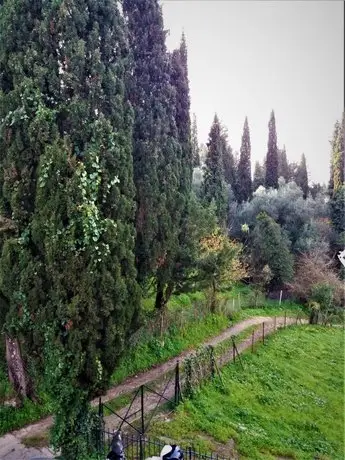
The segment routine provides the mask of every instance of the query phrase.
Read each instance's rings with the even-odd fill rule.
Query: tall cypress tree
[[[306,199],[308,195],[308,189],[309,191],[308,182],[308,174],[307,170],[306,159],[304,154],[302,154],[301,160],[299,165],[297,171],[295,179],[296,184],[302,189],[304,199]]]
[[[138,206],[136,222],[137,234],[137,245],[136,252],[139,280],[142,283],[153,277],[157,283],[156,308],[164,307],[168,296],[167,285],[178,246],[179,227],[175,223],[180,221],[184,203],[183,194],[191,185],[191,148],[189,112],[186,125],[186,105],[189,111],[188,78],[186,67],[187,54],[184,38],[179,49],[171,55],[167,54],[161,7],[157,0],[147,0],[140,2],[125,0],[123,4],[124,12],[128,23],[133,62],[132,75],[129,82],[129,92],[135,111],[135,123],[133,135],[134,149],[133,153],[135,180]]]
[[[227,210],[227,202],[223,164],[223,151],[222,128],[217,115],[215,114],[209,135],[209,139],[207,145],[207,155],[204,170],[204,178],[202,190],[204,200],[209,204],[213,201],[216,206],[218,219],[221,225],[225,223]]]
[[[196,117],[195,112],[193,115],[191,131],[192,150],[193,166],[194,167],[199,167],[200,165],[200,150],[198,142],[197,120]]]
[[[122,17],[113,1],[71,0],[67,6],[65,2],[5,2],[0,12],[0,66],[1,84],[0,103],[2,167],[5,172],[1,179],[1,212],[13,220],[17,231],[2,242],[0,264],[1,291],[9,305],[6,324],[11,324],[11,333],[22,336],[31,354],[43,354],[47,383],[56,413],[53,439],[56,447],[61,447],[65,459],[87,458],[90,453],[85,434],[92,426],[88,402],[90,397],[106,387],[135,320],[139,303],[134,262],[134,190],[131,153],[132,111],[124,92],[128,46]],[[17,279],[10,278],[18,268]]]
[[[247,117],[245,119],[242,138],[242,142],[240,152],[240,157],[238,167],[237,175],[238,185],[237,197],[239,203],[246,201],[250,199],[252,195],[251,165],[251,152],[250,135]]]
[[[229,143],[227,130],[225,126],[221,124],[221,141],[222,159],[224,179],[227,184],[230,185],[236,198],[237,195],[237,173],[235,159],[233,154],[231,145]]]
[[[170,122],[171,129],[169,133],[170,137],[170,149],[166,151],[169,155],[164,155],[159,177],[165,179],[161,192],[166,194],[167,199],[165,212],[166,219],[160,219],[160,225],[164,225],[163,221],[165,220],[167,224],[164,230],[165,239],[164,243],[165,253],[156,271],[157,283],[157,289],[155,305],[156,309],[163,311],[173,291],[178,273],[174,269],[180,258],[180,248],[185,245],[188,205],[191,188],[193,163],[191,133],[190,106],[189,88],[187,62],[187,50],[185,38],[183,33],[179,49],[173,51],[171,58],[171,87],[175,90],[172,94],[171,101],[167,111]],[[172,171],[176,171],[173,177],[176,181],[172,180]]]
[[[156,0],[145,0],[141,2],[134,2],[130,0],[124,0],[123,8],[129,31],[132,65],[131,74],[128,81],[128,93],[134,109],[133,152],[134,176],[136,191],[137,210],[136,215],[136,259],[139,283],[144,283],[147,278],[153,274],[160,259],[165,256],[162,242],[165,235],[159,235],[159,221],[166,208],[166,193],[161,194],[160,185],[159,168],[163,168],[164,160],[163,150],[167,144],[167,136],[166,131],[170,129],[167,119],[166,109],[171,105],[170,95],[166,93],[170,85],[170,76],[169,61],[165,44],[165,35],[161,10]],[[176,178],[172,176],[171,180],[176,182]]]
[[[278,149],[278,177],[283,177],[287,183],[290,179],[289,168],[286,151],[285,145],[284,144],[283,149]]]
[[[265,187],[268,188],[278,188],[278,156],[277,139],[275,118],[274,111],[272,110],[268,126],[269,130],[268,148],[265,165],[266,166]]]
[[[255,164],[254,172],[253,177],[253,191],[255,191],[257,190],[259,186],[264,186],[265,184],[265,174],[263,166],[262,167],[258,161],[256,161]]]
[[[334,194],[341,188],[344,183],[344,175],[345,161],[344,144],[345,122],[345,116],[343,112],[342,120],[341,124],[337,121],[335,125],[333,137],[331,143],[332,150],[331,155],[331,174],[329,188],[332,194]]]

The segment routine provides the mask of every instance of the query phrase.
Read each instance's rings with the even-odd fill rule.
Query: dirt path
[[[22,444],[22,440],[27,437],[40,436],[49,429],[53,422],[52,417],[48,417],[36,423],[27,426],[19,430],[14,431],[0,438],[0,460],[30,460],[42,458],[53,458],[53,454],[48,449],[36,450],[38,449],[27,448]],[[102,402],[107,402],[123,394],[131,393],[142,385],[150,383],[150,388],[154,388],[158,392],[162,392],[166,385],[168,379],[167,374],[174,369],[177,359],[181,360],[191,354],[193,350],[181,353],[180,355],[135,376],[130,377],[121,384],[109,389],[107,393],[102,397]],[[273,318],[269,317],[253,317],[245,320],[227,329],[223,333],[204,342],[205,345],[216,345],[226,340],[252,326],[256,325],[260,325],[265,321],[265,335],[271,334],[275,327],[275,322],[277,328],[284,326],[284,317]],[[159,397],[153,394],[149,393],[145,395],[145,407],[146,411],[152,410],[156,407]],[[107,428],[112,429],[116,428],[119,422],[119,418],[115,416],[110,416],[105,418]],[[251,345],[251,337],[236,345],[240,353]],[[232,360],[232,353],[225,353],[218,361],[218,364],[221,366]],[[168,386],[165,394],[167,398],[172,398],[174,390],[174,382],[172,381]],[[262,331],[259,327],[255,332],[255,341],[262,339]],[[132,406],[131,413],[138,410],[139,399]],[[292,324],[297,320],[294,318],[286,318],[286,324]],[[122,417],[125,413],[127,408],[117,411]],[[90,403],[95,407],[98,403],[98,398]],[[159,381],[159,383],[154,385],[154,381]]]

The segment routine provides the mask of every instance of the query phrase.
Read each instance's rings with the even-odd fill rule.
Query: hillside
[[[223,371],[224,387],[210,384],[204,386],[195,398],[182,404],[171,421],[158,421],[151,427],[151,435],[179,440],[179,443],[192,444],[205,450],[213,450],[224,455],[232,454],[241,459],[291,458],[304,460],[317,458],[339,460],[343,458],[344,408],[343,382],[344,356],[344,338],[343,329],[312,327],[287,328],[269,339],[266,346],[260,346],[255,354],[247,354],[244,358],[245,367],[243,371],[238,363],[227,366]]]

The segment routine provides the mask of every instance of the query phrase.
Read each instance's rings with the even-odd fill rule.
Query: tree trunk
[[[26,397],[33,398],[33,391],[30,379],[27,375],[19,344],[18,339],[14,339],[6,335],[5,339],[6,343],[6,358],[8,370],[8,375],[9,379],[13,386],[17,394],[22,401]]]

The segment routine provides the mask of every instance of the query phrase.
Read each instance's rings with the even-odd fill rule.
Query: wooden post
[[[251,348],[252,353],[254,353],[254,329],[252,332]]]
[[[279,307],[281,305],[282,297],[282,290],[280,290]]]
[[[277,319],[275,315],[274,317],[274,331],[276,331],[276,319]]]
[[[233,341],[233,348],[232,346],[233,356],[233,361],[235,364],[235,357],[236,359],[235,352],[235,346]]]
[[[286,322],[287,314],[285,309],[284,320],[284,329],[286,326]]]
[[[263,322],[262,325],[262,339],[264,345],[265,342],[265,322]]]

